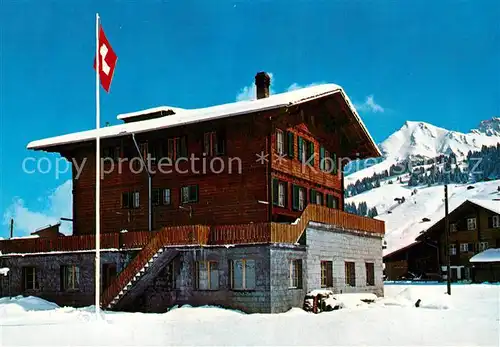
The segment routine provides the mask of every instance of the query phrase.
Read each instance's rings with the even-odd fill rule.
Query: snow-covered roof
[[[335,84],[321,84],[270,96],[266,98],[248,101],[243,101],[197,109],[173,109],[167,106],[119,115],[123,119],[165,110],[173,110],[175,114],[162,117],[100,128],[98,133],[96,129],[29,142],[27,149],[41,149],[53,146],[94,140],[98,136],[102,138],[109,138],[173,127],[183,125],[208,121],[217,119],[290,106],[298,105],[316,99],[338,93],[343,97],[357,121],[364,131],[379,155],[381,154],[376,144],[363,123],[353,105],[341,87]]]
[[[497,214],[500,214],[500,201],[498,200],[475,199],[474,199],[468,199],[468,201],[479,206],[491,211]]]
[[[490,249],[486,249],[486,250],[471,257],[469,261],[473,263],[488,262],[500,262],[500,248],[492,248]]]
[[[450,209],[449,214],[450,214],[462,206],[467,203],[471,203],[479,206],[491,211],[491,212],[500,214],[500,201],[487,199],[467,199],[454,208]],[[439,223],[444,220],[445,217],[442,217],[434,223],[427,228],[425,228],[427,229],[420,234],[423,235],[430,229]],[[417,239],[418,240],[420,236],[418,236]]]

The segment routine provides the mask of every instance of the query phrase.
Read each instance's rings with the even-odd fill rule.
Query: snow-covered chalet
[[[95,263],[95,141],[98,130],[103,159],[100,202],[102,307],[109,310],[163,312],[175,305],[216,305],[251,312],[282,312],[302,304],[306,291],[325,287],[337,293],[368,292],[383,296],[382,261],[382,240],[385,222],[344,212],[344,182],[343,169],[348,160],[380,156],[380,152],[343,89],[339,85],[323,84],[270,96],[270,76],[260,71],[255,77],[256,99],[198,109],[162,107],[119,115],[122,124],[35,141],[28,144],[28,149],[60,154],[72,163],[73,181],[72,235],[61,235],[58,231],[38,233],[31,238],[0,240],[0,267],[9,268],[8,275],[0,277],[0,295],[35,295],[63,305],[83,306],[93,304]]]

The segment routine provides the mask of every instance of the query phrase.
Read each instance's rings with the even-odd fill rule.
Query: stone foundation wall
[[[8,276],[1,276],[0,296],[5,296],[30,295],[37,296],[56,303],[61,306],[71,306],[78,307],[92,305],[95,303],[95,252],[81,252],[79,253],[70,253],[35,255],[15,256],[4,256],[0,258],[0,267],[8,267],[10,270]],[[68,291],[62,290],[61,279],[61,266],[66,265],[75,265],[79,267],[79,285],[77,290]],[[130,259],[132,254],[124,252],[101,252],[101,264],[116,264],[117,272],[120,272]],[[36,278],[38,282],[38,288],[26,290],[24,288],[23,267],[36,267]],[[101,274],[101,284],[102,282],[102,272]]]

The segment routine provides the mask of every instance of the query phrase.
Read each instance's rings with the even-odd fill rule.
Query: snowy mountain
[[[470,150],[480,150],[483,145],[489,146],[493,146],[500,142],[500,118],[493,118],[490,120],[482,121],[478,128],[468,133],[462,133],[448,130],[423,122],[419,122],[407,121],[400,130],[397,131],[380,144],[384,157],[399,160],[415,157],[433,158],[443,154],[447,155],[453,152],[458,156],[465,156]]]
[[[494,117],[490,120],[486,120],[482,121],[481,122],[478,128],[479,129],[473,129],[472,132],[475,133],[484,134],[488,136],[495,136],[499,137],[500,135],[500,117]]]
[[[366,202],[368,209],[375,207],[378,214],[376,218],[386,221],[386,231],[385,240],[387,244],[386,254],[412,243],[419,233],[432,225],[444,215],[444,192],[442,183],[425,185],[409,186],[410,172],[392,173],[391,167],[409,161],[413,162],[410,170],[428,170],[431,165],[422,162],[422,159],[434,160],[437,168],[443,169],[445,164],[435,160],[439,156],[455,153],[459,166],[466,166],[465,160],[469,151],[481,151],[482,146],[496,146],[500,141],[500,117],[480,122],[478,128],[468,133],[462,133],[445,129],[423,122],[406,122],[401,129],[395,132],[379,145],[384,155],[383,160],[353,173],[345,177],[345,186],[353,185],[367,178],[371,178],[375,175],[382,175],[373,186],[359,194],[346,198],[346,204]],[[500,199],[500,180],[494,180],[487,182],[469,182],[465,184],[449,184],[450,209],[454,208],[467,199]],[[431,222],[424,222],[422,218],[428,218]],[[492,163],[498,167],[500,164]]]

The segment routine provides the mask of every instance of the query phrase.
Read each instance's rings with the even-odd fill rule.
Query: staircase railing
[[[102,295],[101,304],[102,307],[107,307],[118,294],[160,249],[166,246],[173,245],[188,245],[207,244],[208,240],[209,230],[209,226],[194,225],[189,226],[166,227],[157,232],[149,242],[118,275],[104,291]]]

